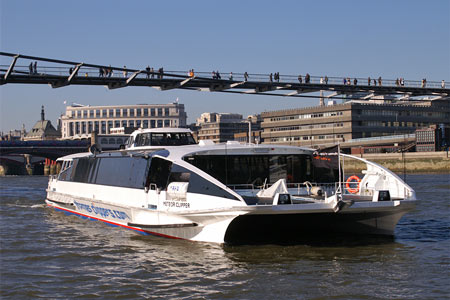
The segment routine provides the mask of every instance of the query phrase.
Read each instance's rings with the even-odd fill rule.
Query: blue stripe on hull
[[[52,208],[56,211],[58,212],[62,212],[66,215],[69,216],[74,215],[81,218],[86,220],[97,221],[101,221],[112,227],[122,227],[131,230],[138,233],[142,235],[150,235],[174,239],[182,239],[177,237],[176,237],[149,231],[138,228],[125,225],[94,217],[79,213],[75,211],[64,208],[58,207],[47,203],[48,206]]]

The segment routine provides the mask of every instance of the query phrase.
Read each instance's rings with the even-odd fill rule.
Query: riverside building
[[[185,111],[184,104],[174,103],[167,104],[148,104],[126,105],[104,106],[87,106],[77,105],[67,106],[65,114],[61,118],[62,139],[85,138],[89,138],[92,132],[96,132],[99,134],[110,134],[114,131],[113,128],[127,127],[142,128],[182,127],[186,127],[186,122],[187,116]]]
[[[412,134],[418,129],[436,125],[446,128],[450,128],[450,105],[448,101],[437,100],[417,103],[384,103],[369,101],[358,101],[352,100],[342,104],[266,112],[262,112],[262,137],[265,143],[296,145],[315,147],[328,144],[341,143],[355,139]]]
[[[211,113],[207,112],[201,114],[201,116],[197,119],[196,126],[200,127],[198,134],[198,141],[203,140],[211,140],[216,143],[230,141],[234,140],[234,134],[240,132],[244,132],[248,131],[248,121],[244,120],[241,114],[225,113]]]

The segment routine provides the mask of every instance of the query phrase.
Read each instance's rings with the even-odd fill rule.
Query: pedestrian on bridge
[[[309,84],[310,82],[310,76],[308,72],[305,76],[305,83]]]
[[[229,79],[231,81],[233,81],[233,74],[234,73],[230,72]]]
[[[381,76],[379,76],[378,81],[378,85],[381,86],[382,86],[382,80]]]
[[[99,69],[99,77],[103,77],[104,73],[104,71],[102,67],[100,68]]]
[[[149,64],[146,68],[146,78],[149,79],[150,77],[150,69]]]
[[[357,78],[355,78],[353,82],[355,86],[356,86],[358,82]]]
[[[248,81],[248,78],[249,76],[247,72],[245,72],[244,75],[244,81]]]
[[[426,78],[422,79],[422,83],[421,87],[424,88],[426,87],[426,79],[424,79]]]
[[[371,84],[371,79],[369,75],[368,80],[368,86],[372,85]]]
[[[325,84],[328,84],[328,79],[327,74],[324,79]]]
[[[445,82],[443,79],[441,82],[441,88],[445,88]]]
[[[302,81],[302,76],[300,75],[299,74],[298,79],[298,80],[301,85]]]
[[[127,78],[127,74],[128,74],[126,67],[127,66],[122,67],[124,68],[123,73],[123,77],[126,78]]]
[[[373,79],[373,83],[375,87],[377,85],[376,80],[377,79]]]
[[[269,76],[269,81],[272,82],[273,81],[272,78],[273,74],[271,72]],[[275,74],[276,74],[276,73],[275,72]]]
[[[30,62],[29,69],[29,75],[32,75],[33,73],[33,66],[32,62]]]
[[[33,69],[33,73],[36,74],[37,74],[37,61],[35,61],[34,64]]]

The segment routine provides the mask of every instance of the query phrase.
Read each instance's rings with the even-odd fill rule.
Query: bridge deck
[[[297,75],[280,75],[279,80],[275,80],[270,74],[258,74],[232,73],[222,74],[223,79],[213,78],[210,72],[195,72],[193,76],[186,71],[178,71],[138,70],[60,60],[0,52],[0,56],[14,57],[10,66],[0,66],[0,84],[48,84],[55,88],[71,85],[97,85],[106,86],[111,89],[133,86],[143,86],[152,87],[162,90],[183,89],[204,91],[277,96],[340,99],[351,96],[352,99],[361,99],[366,100],[383,95],[395,96],[398,100],[424,100],[425,95],[427,100],[450,99],[450,89],[446,88],[443,82],[428,82],[409,80],[400,81],[375,78],[356,78],[316,76],[310,76],[309,82],[305,84],[305,76],[302,75],[301,83]],[[43,66],[39,64],[35,70],[33,66],[15,66],[19,59],[31,60],[54,64]],[[330,93],[323,95],[316,95],[320,91]]]

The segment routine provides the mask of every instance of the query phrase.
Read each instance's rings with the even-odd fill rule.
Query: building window
[[[122,127],[127,127],[127,121],[126,120],[122,120]]]
[[[148,128],[149,123],[148,120],[143,120],[143,128]]]
[[[99,132],[99,121],[95,121],[94,124],[94,131]]]
[[[101,121],[101,132],[102,134],[106,134],[106,121]]]
[[[121,110],[123,111],[123,117],[128,117],[128,110],[126,109]]]
[[[163,124],[162,120],[157,120],[157,126],[158,128],[162,128],[163,126]]]
[[[119,120],[115,120],[114,122],[115,124],[113,125],[117,128],[120,127],[120,121]]]
[[[94,110],[89,110],[89,116],[90,118],[94,118]]]
[[[114,116],[113,113],[114,115],[114,110],[113,109],[109,109],[109,116],[110,118]]]
[[[129,127],[135,127],[134,125],[134,123],[135,125],[134,120],[130,120],[129,123]]]
[[[141,128],[141,120],[137,120],[136,123],[136,127]]]
[[[158,116],[162,116],[162,108],[158,108]]]
[[[115,112],[115,117],[120,117],[120,109],[116,109]]]
[[[108,122],[108,135],[110,132],[111,128],[113,128],[113,122],[114,121],[110,120]]]
[[[164,127],[170,127],[170,120],[164,120]]]
[[[151,116],[155,116],[155,109],[153,108],[151,108],[150,113],[151,111]]]
[[[169,116],[170,115],[169,112],[169,108],[166,108],[164,109],[165,113],[164,111],[165,116]]]
[[[99,118],[100,116],[100,110],[96,110],[96,114],[95,117]]]
[[[88,111],[84,110],[82,112],[82,118],[87,118],[87,112]]]
[[[144,108],[143,110],[143,114],[146,118],[148,115],[148,108]]]
[[[134,117],[135,115],[135,110],[134,109],[130,109],[129,111],[129,115],[130,117]]]
[[[105,118],[107,117],[107,111],[108,110],[104,109],[102,111],[102,117]]]
[[[151,120],[150,122],[151,126],[151,128],[155,128],[156,127],[155,122],[156,124],[155,120]]]
[[[137,109],[136,110],[136,116],[139,117],[141,116],[141,109],[139,108]]]
[[[94,122],[90,121],[88,123],[88,133],[91,133],[93,131],[93,127],[92,129],[93,125],[93,123]]]

